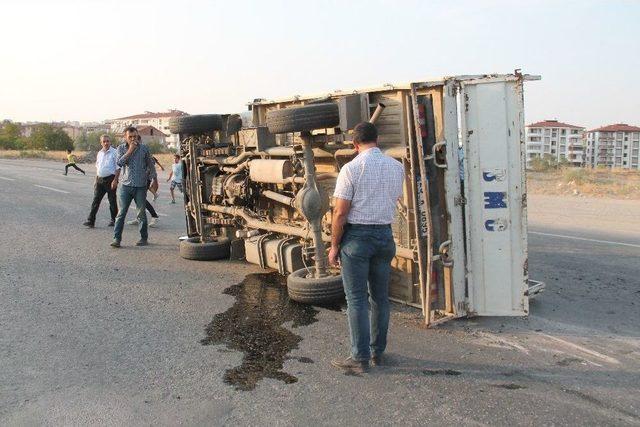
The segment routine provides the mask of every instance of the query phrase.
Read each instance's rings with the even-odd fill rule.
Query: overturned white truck
[[[327,266],[327,248],[331,231],[331,197],[339,169],[355,155],[351,142],[351,130],[361,121],[373,121],[378,128],[380,149],[403,164],[406,174],[403,199],[399,201],[393,230],[397,248],[390,290],[394,301],[422,308],[428,326],[458,317],[477,315],[516,316],[527,315],[529,294],[540,290],[541,285],[529,286],[527,263],[527,244],[523,82],[539,78],[517,72],[513,74],[456,76],[413,83],[272,100],[257,99],[250,103],[252,122],[243,126],[240,115],[206,115],[178,117],[171,122],[172,132],[179,133],[185,173],[185,212],[189,239],[181,241],[181,254],[184,258],[206,260],[240,257],[288,276],[287,285],[291,299],[305,303],[322,303],[343,296],[340,271]]]

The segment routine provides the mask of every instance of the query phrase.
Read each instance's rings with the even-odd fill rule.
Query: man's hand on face
[[[329,252],[329,261],[330,265],[334,266],[338,266],[340,262],[339,257],[339,247],[334,247],[332,246]]]
[[[127,133],[126,138],[127,138],[128,148],[128,153],[133,153],[136,149],[138,146],[138,137],[137,133]]]

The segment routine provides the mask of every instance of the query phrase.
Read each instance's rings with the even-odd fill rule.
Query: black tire
[[[214,241],[212,241],[201,243],[198,237],[193,237],[180,242],[180,257],[191,260],[199,260],[203,261],[224,259],[230,257],[230,240],[225,237],[218,238]]]
[[[273,134],[307,131],[311,131],[316,129],[331,128],[336,127],[339,123],[339,112],[338,105],[333,103],[322,103],[268,111],[266,117],[266,122],[269,132]]]
[[[308,304],[325,304],[337,301],[344,298],[344,293],[341,275],[318,278],[313,277],[314,267],[308,269],[304,268],[296,271],[290,274],[287,279],[287,288],[290,299],[297,302]]]
[[[233,134],[236,133],[241,130],[242,126],[242,119],[240,115],[236,114],[232,114],[227,117],[226,122],[226,133],[228,136]]]
[[[170,132],[174,134],[201,134],[224,129],[224,125],[222,116],[217,114],[205,114],[203,115],[188,115],[171,118],[169,124]]]

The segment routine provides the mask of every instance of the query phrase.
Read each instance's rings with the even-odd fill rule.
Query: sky
[[[68,0],[3,0],[0,11],[0,38],[3,48],[0,57],[0,119],[19,121],[97,121],[145,112],[177,108],[192,114],[242,112],[253,98],[272,98],[401,83],[457,74],[509,73],[518,67],[525,73],[541,75],[543,80],[525,84],[525,122],[553,119],[590,128],[618,122],[640,125],[640,0],[574,1],[429,0],[417,1],[303,1],[266,0],[262,1]]]

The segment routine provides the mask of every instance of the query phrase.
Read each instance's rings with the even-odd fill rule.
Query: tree
[[[39,150],[65,150],[74,148],[73,142],[63,129],[47,124],[40,124],[35,127],[33,132],[27,141],[27,148]]]
[[[166,147],[162,145],[159,141],[154,138],[150,141],[149,141],[145,144],[148,147],[151,154],[158,154],[162,153],[167,152],[167,151]]]
[[[4,121],[0,126],[0,149],[5,149],[9,150],[20,149],[24,148],[24,142],[21,136],[21,128],[19,124],[8,121]]]
[[[90,132],[88,133],[84,133],[76,139],[74,144],[76,149],[84,151],[98,152],[102,148],[100,142],[100,137],[105,133],[101,132]],[[110,132],[106,134],[109,136],[112,146],[116,147],[118,139],[119,139],[115,133]]]

